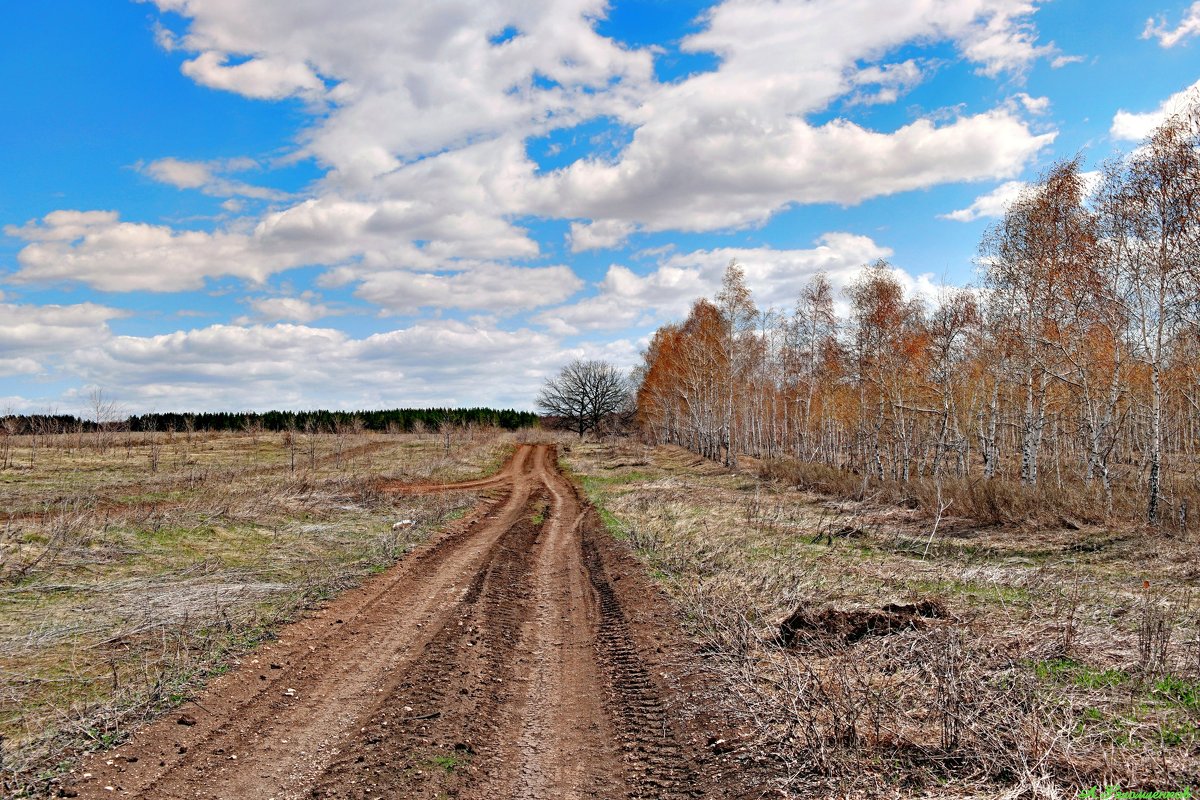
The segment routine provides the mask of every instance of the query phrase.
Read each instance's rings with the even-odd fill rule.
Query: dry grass
[[[18,446],[14,461],[21,467],[0,472],[6,504],[0,524],[0,770],[7,792],[40,794],[80,750],[119,742],[139,720],[180,702],[290,618],[400,558],[410,546],[470,506],[471,495],[383,496],[376,489],[379,477],[416,481],[465,479],[496,470],[512,449],[512,437],[489,431],[458,432],[448,454],[440,437],[384,434],[326,435],[299,443],[293,472],[291,448],[283,435],[159,435],[159,442],[112,433],[105,442],[89,437],[39,441],[32,460]],[[392,522],[405,517],[419,522],[412,534],[392,531]]]
[[[1200,778],[1200,652],[1196,584],[1200,548],[1186,541],[1085,525],[1034,528],[1026,523],[983,527],[961,518],[942,518],[936,533],[920,509],[838,500],[749,474],[730,474],[682,450],[619,443],[577,445],[564,455],[616,536],[627,540],[682,606],[715,665],[732,680],[757,743],[756,752],[772,759],[780,772],[780,789],[798,796],[1070,796],[1092,784],[1167,790],[1185,787]],[[924,602],[941,610],[934,616],[898,617],[884,607]],[[788,647],[780,642],[781,623],[800,610],[803,623]]]
[[[760,477],[824,495],[908,507],[930,519],[945,509],[983,525],[1016,524],[1036,529],[1121,523],[1136,528],[1144,524],[1146,498],[1137,481],[1115,482],[1111,504],[1098,480],[1088,484],[1077,481],[1056,482],[1052,475],[1031,488],[1007,478],[986,479],[979,477],[915,477],[905,482],[873,479],[865,484],[861,475],[821,464],[785,459],[771,459],[758,462],[751,458]],[[1176,470],[1167,472],[1158,531],[1185,538],[1197,524],[1194,510],[1200,507],[1200,492],[1189,475]]]

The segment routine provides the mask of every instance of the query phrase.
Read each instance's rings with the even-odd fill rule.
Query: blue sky
[[[842,288],[866,262],[887,257],[911,292],[934,297],[938,285],[970,283],[978,239],[1020,187],[1058,159],[1081,154],[1088,171],[1132,149],[1200,80],[1200,2],[1168,0],[1135,3],[1074,0],[728,0],[722,3],[598,0],[379,2],[184,0],[47,0],[9,4],[0,37],[0,96],[7,119],[0,136],[0,410],[81,412],[91,389],[101,388],[129,411],[494,404],[529,408],[540,382],[572,357],[594,357],[632,366],[651,331],[712,291],[731,257],[743,264],[760,306],[786,309],[811,275],[823,270]]]

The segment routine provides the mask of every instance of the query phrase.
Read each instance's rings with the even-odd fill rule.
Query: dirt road
[[[90,757],[67,784],[66,796],[93,797],[198,798],[681,798],[721,795],[716,759],[703,747],[715,717],[683,664],[692,656],[661,596],[648,586],[642,573],[600,529],[596,518],[557,469],[553,447],[521,446],[502,472],[490,479],[446,487],[414,487],[420,492],[469,488],[487,496],[468,518],[359,589],[346,593],[316,614],[284,629],[278,641],[259,650],[238,668],[212,682],[198,699],[148,726],[122,747]]]

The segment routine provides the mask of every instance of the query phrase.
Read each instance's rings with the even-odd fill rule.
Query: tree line
[[[98,410],[89,418],[59,414],[29,415],[5,415],[0,418],[0,434],[49,434],[73,431],[126,430],[137,432],[166,431],[225,431],[256,430],[277,432],[290,430],[329,431],[354,428],[374,431],[411,432],[421,430],[436,430],[444,426],[492,426],[512,430],[539,425],[539,416],[532,412],[482,407],[468,408],[434,408],[351,411],[313,410],[309,411],[225,412],[204,412],[190,413],[160,412],[122,416],[112,406],[101,401],[93,404]]]
[[[1105,164],[1090,191],[1077,158],[1056,164],[1022,193],[987,231],[979,248],[980,286],[944,289],[934,303],[907,296],[891,265],[882,260],[865,268],[839,299],[826,275],[817,275],[803,288],[791,313],[758,309],[739,265],[730,263],[716,298],[696,300],[687,319],[656,331],[638,373],[637,420],[644,437],[681,446],[733,466],[741,453],[814,462],[861,476],[864,489],[877,482],[953,478],[1009,481],[1024,487],[1079,487],[1111,516],[1116,496],[1149,523],[1187,525],[1189,497],[1200,497],[1196,458],[1200,442],[1200,112],[1195,103],[1166,121],[1130,154]]]

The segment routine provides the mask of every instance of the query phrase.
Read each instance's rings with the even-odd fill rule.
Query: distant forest
[[[0,434],[46,434],[80,430],[92,431],[99,427],[112,430],[151,431],[221,431],[254,430],[275,431],[294,430],[329,431],[358,428],[375,431],[411,432],[415,430],[436,430],[443,425],[466,426],[495,426],[510,430],[536,426],[540,417],[532,412],[481,407],[372,410],[351,412],[322,410],[303,411],[164,413],[131,415],[123,419],[103,415],[96,419],[85,419],[72,415],[8,415],[0,418]]]

